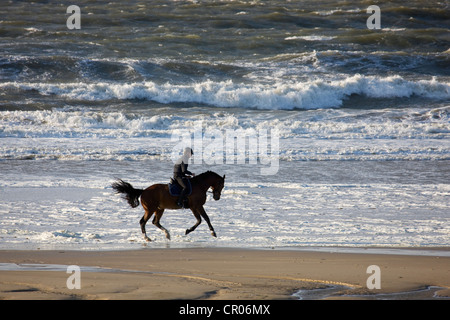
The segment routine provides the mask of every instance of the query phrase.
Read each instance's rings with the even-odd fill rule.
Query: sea
[[[170,0],[88,1],[2,1],[0,5],[0,249],[59,249],[92,250],[211,247],[256,248],[367,247],[450,247],[450,1],[329,1],[233,0],[202,1]],[[205,207],[218,236],[212,237],[205,222],[186,236],[184,232],[196,222],[190,210],[165,210],[161,223],[172,235],[171,241],[149,221],[147,231],[153,242],[144,242],[139,225],[143,207],[132,208],[112,190],[111,183],[120,178],[139,188],[169,182],[175,158],[188,145],[195,151],[188,169],[197,174],[209,170],[226,177],[221,199],[215,202],[209,193]]]

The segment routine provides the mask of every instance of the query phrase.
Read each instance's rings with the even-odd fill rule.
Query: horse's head
[[[222,177],[219,176],[219,178],[213,186],[211,186],[213,194],[213,197],[216,201],[220,199],[222,188],[223,190],[224,186],[225,175]]]

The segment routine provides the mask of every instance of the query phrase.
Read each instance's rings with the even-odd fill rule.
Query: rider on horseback
[[[189,158],[193,155],[193,150],[189,147],[184,148],[184,154],[175,162],[174,169],[174,178],[182,188],[177,204],[179,207],[183,207],[184,198],[186,193],[187,193],[186,180],[190,176],[196,175],[187,170]]]

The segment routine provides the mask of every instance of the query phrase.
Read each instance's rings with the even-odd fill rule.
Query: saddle
[[[171,178],[169,183],[168,186],[169,192],[171,196],[179,196],[181,193],[182,188],[177,181],[172,178]],[[186,197],[192,194],[192,189],[190,179],[185,179],[187,191],[186,193]]]

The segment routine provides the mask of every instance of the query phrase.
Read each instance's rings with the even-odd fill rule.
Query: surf
[[[366,76],[357,74],[333,79],[315,79],[304,81],[276,81],[272,83],[224,81],[205,80],[182,84],[168,82],[161,84],[151,81],[127,83],[115,82],[99,82],[95,83],[79,82],[54,84],[48,83],[29,83],[7,82],[0,84],[0,88],[7,90],[36,91],[43,95],[53,95],[77,101],[136,100],[152,101],[164,104],[177,103],[197,103],[215,107],[272,110],[316,109],[341,107],[344,101],[353,95],[359,95],[371,98],[408,98],[414,96],[418,96],[431,99],[450,99],[450,82],[439,82],[434,76],[428,80],[408,80],[398,75],[385,77],[377,76]]]

